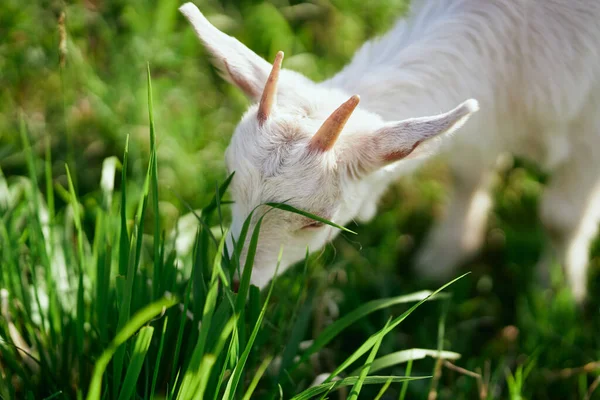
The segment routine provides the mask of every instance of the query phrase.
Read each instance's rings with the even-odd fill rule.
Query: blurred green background
[[[160,212],[164,227],[170,229],[187,210],[184,203],[198,209],[213,196],[215,185],[225,178],[223,153],[234,127],[248,104],[243,94],[220,79],[190,27],[177,10],[181,0],[86,0],[82,1],[2,0],[0,11],[0,167],[8,178],[26,174],[26,162],[18,134],[20,117],[24,116],[36,155],[42,158],[50,145],[53,157],[52,171],[55,183],[67,188],[64,162],[74,167],[77,190],[84,203],[96,195],[103,159],[123,154],[126,135],[130,134],[130,174],[138,183],[143,180],[149,152],[146,77],[147,62],[152,70],[161,198]],[[391,335],[382,343],[381,354],[412,347],[436,348],[440,314],[446,312],[444,348],[464,354],[457,364],[472,371],[489,369],[493,398],[510,398],[507,370],[514,375],[520,366],[532,366],[522,390],[525,398],[582,399],[600,373],[598,369],[557,374],[562,370],[600,360],[600,244],[597,240],[591,254],[590,301],[583,309],[576,308],[563,286],[561,267],[554,268],[552,289],[540,289],[535,282],[533,269],[546,239],[536,215],[538,198],[547,177],[523,160],[510,160],[510,168],[498,174],[494,206],[484,251],[463,269],[474,272],[451,288],[453,298],[447,310],[434,303],[424,305],[396,335]],[[433,220],[441,211],[449,181],[445,167],[435,161],[414,176],[401,180],[383,199],[378,217],[369,224],[354,227],[358,236],[341,235],[318,259],[314,275],[328,284],[319,289],[312,317],[313,332],[366,301],[433,287],[416,279],[410,260]],[[342,67],[365,40],[387,30],[408,8],[407,0],[223,1],[195,1],[212,23],[270,61],[278,50],[286,51],[285,65],[319,81],[332,75]],[[331,353],[311,373],[328,372],[388,319],[385,311],[356,324],[330,346]],[[477,384],[474,378],[443,368],[438,399],[477,398]],[[295,268],[285,275],[274,301],[288,301],[299,291],[301,268]],[[62,64],[58,18],[65,12],[67,50]],[[426,398],[430,383],[415,383],[410,385],[408,398]],[[431,374],[431,363],[412,373]],[[273,316],[273,331],[284,316]],[[591,397],[600,398],[600,388]]]

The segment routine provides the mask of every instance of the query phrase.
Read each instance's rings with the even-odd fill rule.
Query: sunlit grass
[[[434,292],[423,292],[369,302],[331,324],[316,336],[311,345],[303,350],[298,346],[307,322],[302,322],[305,312],[295,313],[300,331],[288,338],[281,331],[284,347],[273,347],[263,328],[277,280],[275,275],[265,296],[250,284],[254,255],[260,240],[261,216],[250,232],[249,215],[232,258],[222,259],[226,230],[217,240],[210,228],[220,210],[231,176],[217,191],[213,199],[198,216],[198,225],[192,256],[178,261],[172,242],[161,230],[157,205],[159,189],[150,75],[148,70],[148,97],[150,128],[150,160],[133,215],[127,215],[129,178],[125,171],[130,160],[128,143],[121,162],[106,162],[102,179],[102,201],[90,209],[78,199],[70,168],[66,166],[68,188],[58,188],[68,200],[65,210],[49,219],[47,206],[55,195],[51,187],[44,196],[38,190],[34,161],[24,121],[21,130],[23,147],[28,159],[31,176],[10,183],[1,175],[2,209],[0,244],[3,320],[0,326],[2,357],[0,361],[5,397],[53,398],[121,399],[162,397],[176,399],[230,399],[278,396],[285,386],[284,398],[307,399],[321,396],[346,386],[352,386],[351,397],[356,398],[364,385],[388,385],[427,377],[371,376],[370,372],[424,356],[418,351],[380,360],[376,358],[383,339],[427,300],[445,298],[439,294],[448,284]],[[280,383],[276,377],[289,377],[354,323],[370,314],[389,307],[416,301],[411,308],[392,319],[361,345],[320,384],[309,388],[306,383],[293,385]],[[250,235],[246,262],[243,268],[237,265],[246,235]],[[276,376],[264,376],[275,357],[282,361]],[[311,217],[317,217],[284,204],[270,204],[277,208]],[[238,293],[231,291],[231,282],[236,271],[242,271]],[[117,168],[121,168],[121,194],[113,191]],[[90,227],[84,228],[83,219],[90,214],[95,217]],[[146,223],[152,226],[153,236],[143,234]],[[346,374],[348,367],[360,365],[355,373]],[[153,210],[150,222],[147,217],[149,208]]]
[[[387,322],[430,294],[431,285],[420,281],[412,268],[412,256],[447,195],[447,170],[437,162],[394,186],[382,200],[377,217],[370,224],[350,224],[333,243],[276,279],[269,299],[247,282],[243,299],[229,288],[230,275],[241,268],[237,257],[245,240],[215,269],[217,250],[229,221],[228,178],[223,167],[223,151],[247,101],[240,92],[219,78],[193,32],[177,12],[178,1],[29,2],[4,0],[0,8],[0,29],[5,39],[0,45],[0,375],[1,398],[74,398],[87,396],[93,379],[104,398],[181,398],[184,380],[190,392],[212,399],[221,399],[243,355],[250,348],[243,367],[237,368],[235,398],[290,398],[322,384],[318,398],[346,398],[360,385],[359,398],[426,398],[434,385],[438,399],[503,398],[585,399],[599,375],[600,333],[600,239],[591,250],[590,302],[583,311],[574,305],[558,265],[552,273],[551,288],[536,286],[534,267],[547,238],[535,214],[547,177],[533,166],[516,159],[498,178],[484,252],[463,268],[473,273],[426,303],[382,339],[376,353],[371,346],[336,378],[321,383],[367,342],[376,344]],[[287,2],[232,2],[208,0],[198,4],[215,25],[270,60],[279,49],[287,53],[286,66],[319,81],[337,72],[367,38],[385,31],[406,9],[406,0]],[[400,383],[376,375],[425,377],[435,375],[439,347],[444,358],[472,372],[469,376],[441,365],[439,380],[417,379]],[[59,46],[58,19],[65,12],[66,55]],[[148,95],[153,95],[152,135],[149,131]],[[153,91],[148,91],[147,60],[153,68]],[[439,335],[440,316],[446,315],[443,335]],[[170,308],[151,308],[164,302],[176,302]],[[242,237],[256,234],[248,223]],[[485,391],[473,375],[480,374]],[[253,346],[247,346],[256,327]],[[366,359],[375,353],[371,366]]]

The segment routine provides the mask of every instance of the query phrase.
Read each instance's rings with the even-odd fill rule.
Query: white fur
[[[425,157],[417,156],[435,153],[440,148],[429,140],[407,158],[385,166],[381,161],[383,148],[402,150],[425,139],[457,128],[475,110],[472,102],[462,106],[469,112],[448,129],[422,125],[408,133],[400,128],[408,118],[439,114],[470,98],[478,99],[481,110],[449,140],[445,140],[444,153],[456,178],[456,191],[445,218],[433,229],[427,245],[419,257],[421,272],[442,278],[482,244],[490,202],[489,175],[499,154],[507,151],[534,160],[554,174],[542,203],[541,218],[551,231],[572,288],[578,299],[584,298],[588,246],[597,231],[600,158],[595,152],[600,146],[600,22],[600,2],[593,0],[413,0],[412,12],[383,37],[365,43],[348,66],[329,80],[317,84],[294,72],[282,69],[276,107],[269,121],[260,129],[256,121],[256,104],[250,108],[238,126],[226,154],[228,169],[237,171],[232,186],[234,200],[232,232],[235,238],[250,210],[266,201],[289,201],[293,205],[345,225],[353,219],[367,220],[375,216],[377,199],[394,179],[418,166]],[[275,210],[265,217],[252,282],[262,287],[272,278],[279,244],[285,244],[283,269],[304,256],[306,246],[315,252],[339,232],[327,226],[314,229],[301,229],[308,221],[293,214]],[[251,99],[257,100],[271,66],[234,39],[213,28],[192,3],[181,7],[227,80],[240,86]],[[306,143],[329,114],[351,95],[360,94],[362,101],[348,122],[333,150],[320,156],[307,154]],[[234,68],[223,69],[224,60]]]

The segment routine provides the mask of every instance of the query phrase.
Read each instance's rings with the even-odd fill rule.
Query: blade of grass
[[[122,389],[118,398],[120,400],[128,400],[133,396],[141,370],[153,336],[154,328],[150,326],[141,328],[135,341],[131,358],[122,386]]]
[[[172,389],[175,390],[175,376],[177,369],[178,361],[181,348],[183,341],[183,336],[186,320],[187,322],[187,313],[191,296],[192,280],[196,270],[194,268],[192,271],[192,276],[186,285],[184,296],[184,304],[179,326],[175,347],[174,358],[171,370],[170,380],[173,384]]]
[[[403,382],[400,394],[399,395],[399,400],[404,400],[407,392],[408,386],[410,381],[408,380],[404,382]],[[407,364],[406,371],[406,376],[410,376],[410,375],[412,371],[412,365],[413,361],[414,360],[410,359]]]
[[[212,232],[210,227],[205,220],[202,215],[200,215],[192,208],[190,204],[183,199],[177,192],[172,191],[170,192],[178,198],[178,199],[184,206],[196,219],[202,226],[203,228],[207,230],[207,233],[214,244],[217,248],[219,242],[216,238]]]
[[[14,244],[9,235],[9,231],[4,220],[0,217],[0,236],[7,245],[0,247],[0,249],[3,253],[3,259],[4,265],[10,265],[14,266],[10,271],[10,276],[6,278],[10,283],[12,287],[11,293],[22,302],[25,312],[29,315],[31,315],[31,308],[28,294],[24,287],[22,280],[22,275],[18,268],[18,262],[15,258],[16,256],[14,250],[19,247]],[[2,272],[8,272],[6,268],[1,268]]]
[[[298,351],[301,342],[304,337],[310,323],[313,309],[313,301],[315,290],[311,290],[305,303],[303,304],[298,316],[295,320],[295,322],[289,337],[288,342],[282,355],[277,381],[282,383],[285,375],[285,372],[289,366],[293,364],[293,361]]]
[[[166,334],[166,330],[168,322],[168,316],[166,316],[163,325],[161,337],[159,344],[159,347],[157,352],[152,381],[151,386],[150,395],[150,399],[154,399],[154,395],[159,371],[160,370],[161,360],[163,350]]]
[[[32,281],[37,284],[32,285],[33,293],[41,324],[42,332],[48,332],[50,345],[58,345],[59,339],[56,327],[60,325],[59,305],[57,299],[50,261],[47,250],[53,246],[48,242],[50,233],[52,229],[48,224],[47,212],[42,206],[38,189],[38,184],[36,162],[29,140],[24,117],[21,112],[20,119],[20,133],[29,175],[29,182],[27,196],[33,208],[30,212],[34,214],[28,220],[29,225],[31,257],[35,260],[38,256],[44,271],[44,278],[39,277],[37,267],[29,268]],[[49,358],[53,358],[53,353],[40,352],[39,356],[44,367],[49,366]],[[42,308],[41,295],[47,299],[47,306]],[[36,335],[33,340],[37,341],[44,340]],[[55,358],[53,363],[58,362]]]
[[[330,381],[369,350],[371,348],[375,345],[377,338],[377,334],[374,334],[361,345],[356,351],[334,370],[325,381],[325,383]],[[393,329],[403,321],[415,310],[432,296],[440,292],[470,273],[466,273],[444,285],[400,315],[399,317],[395,318],[385,330],[386,334]]]
[[[127,272],[127,268],[129,257],[130,241],[127,226],[127,217],[126,213],[127,207],[127,172],[128,164],[129,142],[129,135],[127,135],[126,140],[122,166],[121,183],[121,193],[120,216],[120,223],[119,254],[119,274],[125,276]]]
[[[255,210],[252,210],[244,222],[240,233],[235,244],[234,252],[231,256],[232,258],[232,262],[230,265],[230,278],[234,278],[233,277],[236,271],[239,274],[241,274],[240,265],[240,261],[239,256],[241,255],[243,246],[244,246],[249,229],[250,224]]]
[[[181,369],[179,369],[175,377],[170,393],[168,390],[169,386],[167,383],[167,400],[169,400],[173,398],[175,389],[179,383],[179,380]]]
[[[323,218],[307,212],[296,208],[287,204],[279,203],[272,203],[270,202],[265,204],[271,207],[282,210],[298,214],[309,218],[314,220],[331,226],[341,230],[352,234],[356,234],[356,232],[342,226],[336,224]]]
[[[275,283],[283,252],[283,245],[280,250],[274,276],[272,281],[261,312],[243,352],[237,364],[227,385],[223,398],[228,399],[233,399],[241,376],[252,347],[262,323]],[[261,218],[254,231],[252,239],[255,239],[255,234],[260,227]],[[252,264],[249,265],[251,270]],[[251,257],[255,257],[253,253]]]
[[[353,385],[358,381],[359,377],[354,376],[335,381],[326,383],[306,389],[301,393],[291,398],[291,400],[308,400],[315,396],[327,391],[335,390],[341,387]],[[384,376],[367,376],[364,380],[363,384],[367,385],[372,384],[386,384],[389,380],[393,383],[431,378],[429,376],[417,377]]]
[[[205,391],[209,380],[212,369],[217,360],[216,356],[212,354],[205,354],[203,358],[200,363],[200,366],[198,372],[198,385],[195,392],[193,396],[191,394],[187,397],[182,397],[185,399],[203,400]]]
[[[227,352],[225,356],[225,362],[223,363],[221,371],[218,377],[216,387],[214,391],[213,400],[217,400],[224,380],[225,373],[228,366],[227,361],[230,357],[233,347],[236,342],[235,334],[230,341]],[[221,351],[224,346],[229,335],[233,333],[234,335],[237,328],[237,317],[233,316],[227,326],[228,330],[224,330],[221,334],[220,339],[218,343],[216,348],[213,353],[218,355]]]
[[[199,370],[200,377],[199,384],[194,397],[195,400],[201,400],[205,398],[204,394],[211,378],[212,369],[215,363],[218,359],[223,349],[237,322],[234,316],[227,323],[221,331],[219,338],[211,354],[205,354]],[[219,383],[216,390],[214,390],[215,395],[219,393],[222,377],[219,378]],[[224,361],[227,357],[222,358]]]
[[[439,358],[451,360],[459,359],[461,355],[458,353],[447,351],[442,351],[440,352],[436,350],[415,348],[415,349],[404,350],[388,354],[373,361],[370,372],[373,373],[389,367],[407,362],[426,358],[427,356],[435,358]],[[358,375],[360,368],[350,373],[349,375]]]
[[[54,256],[54,236],[55,214],[54,192],[52,178],[52,168],[51,145],[50,135],[47,135],[44,166],[46,190],[46,203],[48,215],[48,236],[45,248],[48,260],[52,260]],[[46,271],[46,282],[48,287],[49,303],[49,317],[51,329],[51,338],[55,346],[58,346],[59,340],[62,330],[60,305],[56,291],[56,286],[53,282],[52,269],[49,261]]]
[[[437,389],[439,380],[441,376],[442,370],[442,365],[441,352],[443,349],[443,344],[445,332],[445,319],[448,311],[449,301],[447,301],[442,303],[442,312],[440,318],[438,322],[438,329],[437,348],[439,356],[437,357],[433,372],[433,378],[431,382],[429,392],[429,396],[437,396]]]
[[[392,381],[390,378],[382,387],[380,391],[377,395],[374,400],[381,400],[383,396],[389,387],[391,385]],[[406,381],[402,384],[407,384],[405,383],[409,381]]]
[[[205,301],[209,290],[207,282],[211,273],[210,267],[212,263],[210,261],[210,245],[209,238],[214,237],[209,230],[202,224],[194,249],[194,273],[192,276],[192,294],[194,302],[190,304],[192,308],[194,326],[198,326],[204,310]],[[192,343],[196,343],[198,331],[193,329],[190,339]],[[202,221],[206,222],[206,217],[202,215]]]
[[[384,327],[381,331],[376,337],[376,341],[360,372],[359,379],[355,383],[352,388],[350,393],[349,400],[353,400],[357,399],[366,378],[370,370],[372,363],[375,358],[380,346],[383,339],[388,331],[387,328],[389,327],[391,320],[391,316]]]
[[[144,325],[169,308],[178,303],[177,298],[161,298],[138,311],[132,317],[118,333],[101,355],[96,362],[90,383],[87,398],[89,400],[100,400],[101,396],[102,378],[105,370],[107,366],[118,347],[126,341]]]
[[[272,356],[267,356],[269,357],[265,358],[258,368],[245,394],[242,398],[242,400],[251,400],[251,397],[259,382],[262,376],[271,362],[273,358]]]
[[[211,279],[211,285],[207,294],[204,307],[201,326],[198,340],[182,382],[181,388],[176,399],[186,399],[190,398],[200,384],[199,377],[196,372],[199,368],[205,351],[205,347],[211,325],[212,319],[216,305],[218,292],[219,280],[218,271],[221,267],[221,261],[222,253],[225,241],[225,237],[223,236],[214,260]]]
[[[60,391],[56,392],[49,396],[44,398],[43,400],[50,400],[56,398],[62,394],[63,394],[63,391]]]
[[[79,203],[76,196],[75,189],[68,165],[65,164],[71,200],[71,204],[73,209],[73,216],[77,234],[78,264],[78,281],[76,309],[77,314],[76,327],[76,341],[78,354],[83,355],[84,343],[85,307],[84,300],[84,265],[85,261],[83,247],[83,231],[81,223],[81,218],[79,212]],[[81,376],[85,376],[83,369],[84,367],[84,363],[81,359],[79,363]]]
[[[254,228],[249,244],[245,263],[241,278],[235,305],[235,313],[240,315],[240,321],[243,321],[244,310],[246,301],[248,294],[255,255],[257,250],[259,234],[264,215],[258,220],[258,221]]]
[[[219,186],[217,191],[215,195],[207,206],[202,209],[202,215],[209,215],[214,212],[218,205],[218,203],[221,199],[223,195],[227,190],[234,176],[235,171],[229,175],[223,183]]]
[[[151,79],[150,67],[148,62],[147,67],[148,108],[150,132],[150,151],[151,157],[154,161],[151,165],[151,171],[150,175],[152,199],[154,227],[153,253],[154,259],[154,266],[152,284],[153,294],[153,298],[157,298],[159,295],[162,272],[161,273],[160,244],[160,220],[158,196],[158,162],[156,146],[156,137],[153,110],[152,84]]]
[[[47,141],[46,146],[44,167],[46,187],[46,201],[48,209],[49,215],[49,225],[52,227],[54,224],[55,213],[54,192],[53,188],[52,167],[51,142],[50,137],[51,136],[47,136]],[[53,243],[52,238],[52,231],[50,231],[50,243]],[[53,249],[47,249],[50,251]]]
[[[111,307],[109,300],[111,285],[110,286],[112,246],[108,241],[106,230],[108,225],[104,212],[98,212],[96,220],[96,232],[94,236],[94,248],[93,253],[96,260],[96,297],[95,301],[96,321],[99,333],[100,340],[105,344],[108,340],[108,314]]]
[[[421,291],[409,294],[386,299],[372,300],[354,310],[327,327],[323,330],[306,351],[302,355],[299,361],[290,367],[290,372],[307,360],[312,355],[324,347],[339,334],[350,325],[368,315],[378,310],[401,304],[418,301],[423,301],[428,299],[432,300],[444,297],[443,295],[438,295],[434,296],[434,293],[430,291]]]
[[[37,171],[33,154],[27,133],[26,123],[23,115],[21,112],[20,119],[20,132],[22,144],[25,153],[30,182],[29,189],[29,196],[33,209],[34,217],[30,220],[32,224],[31,232],[41,232],[38,230],[40,222],[40,206],[37,192],[38,188]],[[35,299],[39,312],[42,327],[45,332],[48,328],[46,319],[41,304],[38,289],[39,285],[34,285],[33,289]],[[36,236],[34,242],[43,243],[42,236],[38,237]],[[31,268],[30,270],[33,275],[34,273],[34,281],[37,281],[35,268]],[[50,268],[44,262],[46,271]],[[52,281],[47,282],[50,286]],[[45,261],[43,255],[41,254],[43,260]]]
[[[122,300],[119,311],[117,330],[122,329],[129,317],[134,293],[133,289],[140,259],[141,253],[143,234],[143,227],[148,201],[151,170],[154,157],[151,156],[143,188],[141,195],[140,206],[137,211],[136,222],[131,238],[125,284],[121,292]],[[117,350],[114,358],[113,369],[113,390],[117,394],[121,380],[122,368],[126,349],[124,347]],[[133,248],[135,242],[135,248]]]
[[[103,208],[107,213],[111,209],[114,191],[114,184],[116,175],[116,171],[119,164],[120,163],[117,157],[111,156],[103,160],[101,170],[100,189],[102,193],[102,204]]]
[[[129,316],[130,308],[131,289],[128,288],[133,286],[133,274],[129,273],[130,277],[118,275],[115,279],[117,302],[118,300],[118,310],[119,314],[117,324],[117,330],[120,330],[127,320],[125,313]],[[125,345],[121,348],[118,348],[113,358],[113,389],[115,396],[119,391],[123,369],[123,362],[126,350]],[[131,237],[130,249],[129,250],[128,271],[132,269],[134,265],[135,250],[134,248],[138,234],[136,228],[134,227]],[[117,379],[114,377],[120,377]]]

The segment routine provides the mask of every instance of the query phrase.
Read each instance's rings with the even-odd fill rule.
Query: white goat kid
[[[499,153],[506,151],[531,158],[556,172],[542,204],[541,217],[552,231],[574,292],[579,299],[584,295],[588,245],[597,228],[598,212],[592,200],[598,193],[600,157],[594,157],[594,146],[600,145],[598,108],[600,73],[600,2],[590,0],[426,0],[413,5],[409,20],[400,22],[382,38],[365,43],[348,66],[326,82],[315,83],[295,71],[279,70],[283,54],[279,52],[273,67],[235,39],[214,28],[191,2],[180,7],[226,80],[238,86],[247,96],[261,104],[251,106],[238,125],[226,154],[228,169],[237,171],[231,186],[234,199],[232,233],[237,238],[244,220],[254,207],[268,201],[280,202],[290,199],[293,205],[343,225],[355,218],[364,222],[375,215],[377,201],[387,186],[402,174],[417,167],[426,155],[435,152],[439,139],[461,126],[478,108],[476,100],[467,100],[446,114],[435,115],[470,98],[476,98],[483,108],[451,141],[446,155],[456,179],[456,192],[446,217],[433,231],[420,259],[422,273],[442,279],[482,244],[490,202],[487,179]],[[252,282],[262,288],[272,277],[280,244],[285,246],[283,268],[304,257],[306,246],[315,252],[339,232],[297,215],[275,210],[264,219]],[[437,116],[410,119],[422,115]]]
[[[478,106],[474,100],[467,101],[448,113],[432,117],[391,122],[366,108],[358,108],[359,96],[330,84],[316,84],[294,71],[280,70],[283,53],[278,54],[272,66],[236,40],[224,34],[211,25],[194,5],[187,3],[180,8],[192,25],[226,79],[235,84],[259,104],[251,106],[236,129],[226,153],[227,169],[236,172],[230,188],[234,199],[231,233],[238,238],[244,220],[255,207],[266,202],[285,202],[342,225],[357,217],[369,220],[375,213],[374,191],[380,192],[392,177],[392,170],[384,167],[417,152],[416,146],[426,149],[424,141],[457,128]],[[282,269],[303,258],[307,247],[314,251],[319,249],[337,234],[338,230],[299,215],[273,209],[263,221],[251,282],[263,288],[273,276],[280,246],[284,245]]]

